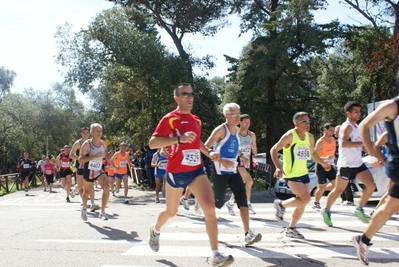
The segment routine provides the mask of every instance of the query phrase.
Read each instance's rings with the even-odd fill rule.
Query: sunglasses
[[[234,118],[240,117],[242,115],[240,113],[236,114],[225,114],[228,115]]]
[[[191,93],[187,92],[183,92],[178,95],[185,98],[191,97],[194,97],[194,93],[192,91]]]
[[[301,121],[297,121],[298,124],[310,124],[311,122],[311,120],[303,120]]]

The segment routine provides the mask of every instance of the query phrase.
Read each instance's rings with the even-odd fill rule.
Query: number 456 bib
[[[295,159],[298,160],[309,160],[311,159],[310,150],[308,147],[297,147],[296,150],[295,155]]]
[[[200,150],[196,149],[187,149],[189,150],[184,150],[182,151],[183,155],[182,165],[192,166],[196,166],[200,164],[201,162],[201,157]]]

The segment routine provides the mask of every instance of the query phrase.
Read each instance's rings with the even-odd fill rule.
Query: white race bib
[[[70,166],[68,162],[62,162],[61,164],[62,168],[69,168]]]
[[[308,147],[297,147],[296,150],[295,159],[300,160],[309,160],[311,159],[310,150]]]
[[[102,160],[93,160],[89,161],[88,167],[89,169],[94,171],[98,171],[102,169]]]
[[[237,167],[237,162],[236,158],[221,158],[228,161],[233,162],[233,167],[229,168],[225,167],[224,165],[220,164],[221,165],[220,168],[221,171],[230,172],[235,172],[235,171]]]
[[[166,167],[167,163],[165,162],[160,162],[159,167],[158,165],[158,169],[162,170],[166,170]]]
[[[23,163],[23,168],[25,169],[30,168],[30,165],[25,163],[24,165]]]
[[[241,146],[240,149],[241,153],[246,156],[250,155],[251,151],[251,146]]]
[[[120,161],[120,167],[126,167],[127,166],[127,162],[125,161]]]
[[[192,166],[196,166],[200,164],[201,162],[201,157],[200,150],[196,149],[190,149],[188,150],[184,150],[182,151],[183,155],[182,165]]]
[[[52,174],[52,171],[50,170],[46,170],[45,174],[46,173],[48,175]]]

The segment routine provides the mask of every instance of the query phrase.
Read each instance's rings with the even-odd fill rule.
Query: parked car
[[[369,156],[366,156],[361,159],[369,169],[373,177],[376,184],[376,188],[374,192],[371,197],[374,198],[380,198],[384,195],[387,190],[387,186],[388,182],[386,174],[382,168],[375,169],[370,166],[369,161]],[[276,181],[275,187],[275,191],[276,197],[281,198],[285,198],[289,197],[293,195],[284,178],[281,178]],[[317,189],[317,177],[315,173],[315,161],[308,161],[309,178],[310,178],[309,188],[309,192],[312,197]],[[355,195],[360,195],[365,185],[357,178],[350,184]]]

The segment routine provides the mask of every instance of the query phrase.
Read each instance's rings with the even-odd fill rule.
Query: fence
[[[0,175],[0,188],[5,190],[7,192],[5,193],[10,193],[14,186],[15,186],[18,191],[19,189],[19,173],[10,173],[12,174],[8,174]],[[10,184],[9,186],[10,182],[12,182],[11,187]]]

